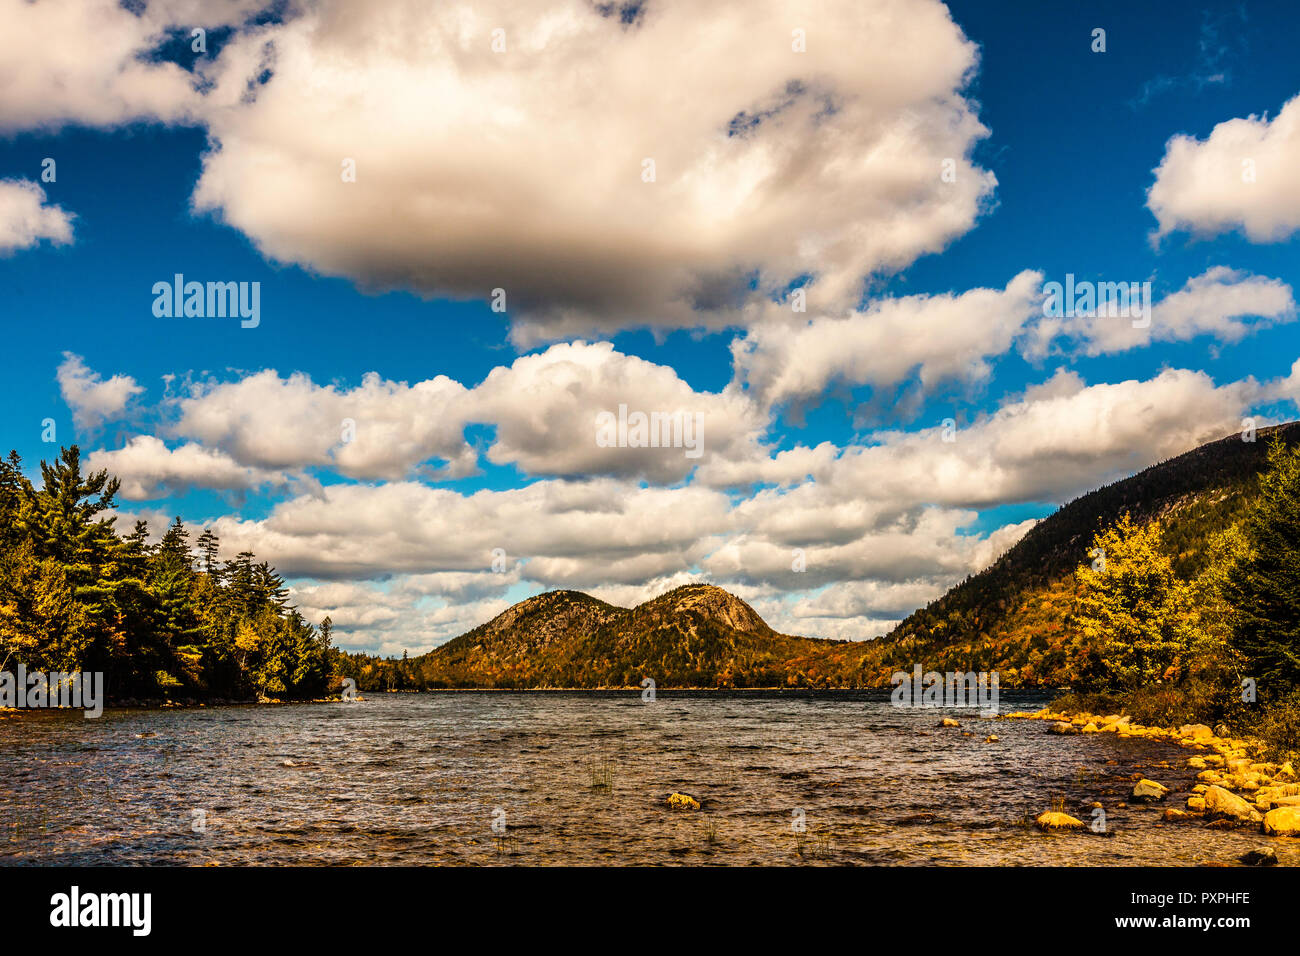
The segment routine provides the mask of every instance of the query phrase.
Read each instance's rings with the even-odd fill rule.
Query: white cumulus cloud
[[[500,0],[429,4],[419,0],[372,0],[364,4],[321,1],[282,22],[240,32],[203,73],[214,85],[201,110],[212,139],[194,201],[248,235],[268,257],[351,279],[363,286],[483,300],[503,288],[519,344],[596,334],[633,326],[710,327],[741,322],[770,310],[772,296],[808,275],[811,306],[846,310],[857,304],[865,275],[898,270],[969,230],[995,185],[994,176],[971,163],[970,150],[987,134],[965,93],[978,53],[937,0],[665,0],[640,6],[634,19],[583,0],[531,6]]]
[[[1159,223],[1157,235],[1183,230],[1207,236],[1239,229],[1254,243],[1281,241],[1300,229],[1300,142],[1300,95],[1287,102],[1273,119],[1254,115],[1217,124],[1205,140],[1178,134],[1168,142],[1146,202]]]
[[[44,190],[36,184],[26,180],[0,180],[0,258],[16,251],[32,247],[45,240],[55,245],[71,244],[73,237],[73,216],[57,205],[48,204]]]
[[[134,396],[144,391],[131,376],[116,374],[107,379],[87,367],[82,357],[70,352],[63,352],[63,361],[57,369],[56,376],[63,399],[72,411],[75,424],[80,428],[93,428],[121,414]]]

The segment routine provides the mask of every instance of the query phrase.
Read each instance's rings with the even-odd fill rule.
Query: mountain
[[[787,682],[790,660],[801,654],[814,654],[836,642],[784,635],[774,632],[748,604],[723,589],[711,585],[698,584],[679,587],[609,621],[578,644],[574,658],[575,672],[583,686],[635,686],[647,675],[663,686],[784,686]]]
[[[1237,434],[1207,444],[1076,499],[1036,525],[991,567],[959,584],[936,601],[910,615],[855,662],[842,651],[833,652],[825,665],[814,669],[817,677],[833,683],[856,671],[858,681],[884,685],[895,669],[909,670],[917,662],[932,670],[999,671],[1003,686],[1057,686],[1068,651],[1065,614],[1073,594],[1073,571],[1086,559],[1094,536],[1127,512],[1137,521],[1161,520],[1166,544],[1179,574],[1189,579],[1205,567],[1211,538],[1240,519],[1256,491],[1260,474],[1267,466],[1268,446],[1275,435],[1290,446],[1300,442],[1300,421],[1259,430],[1251,443]]]
[[[608,622],[630,612],[577,591],[561,590],[535,596],[513,606],[488,622],[444,644],[416,660],[417,665],[429,671],[432,680],[447,686],[547,686],[562,662],[571,658],[576,644]]]
[[[465,687],[636,687],[648,676],[660,687],[786,686],[792,659],[816,655],[836,642],[778,634],[745,602],[721,588],[701,583],[680,587],[631,609],[618,608],[576,591],[549,592],[517,604],[490,621],[408,663],[422,686]]]
[[[1002,686],[1060,686],[1067,661],[1080,650],[1064,622],[1074,594],[1074,569],[1087,559],[1093,537],[1128,512],[1136,521],[1161,520],[1165,544],[1180,575],[1191,579],[1206,566],[1211,538],[1240,519],[1254,494],[1274,435],[1291,445],[1300,444],[1300,422],[1259,430],[1253,443],[1235,435],[1207,444],[1071,501],[1036,525],[991,567],[959,584],[877,640],[849,642],[777,634],[747,603],[718,587],[699,583],[680,587],[632,609],[618,608],[576,591],[553,591],[521,602],[490,621],[416,659],[398,662],[353,656],[343,670],[366,687],[636,687],[648,676],[660,687],[887,687],[892,673],[919,665],[935,671],[998,671]]]

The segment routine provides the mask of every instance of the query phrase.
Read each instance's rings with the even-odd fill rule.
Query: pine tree
[[[253,613],[257,605],[257,597],[254,585],[254,574],[252,561],[255,556],[252,552],[242,551],[237,554],[236,558],[225,563],[222,574],[227,584],[232,607],[241,615],[246,616]]]
[[[192,566],[189,545],[189,532],[184,526],[181,518],[177,515],[159,545],[159,553],[171,557],[188,569]]]
[[[129,551],[133,554],[148,555],[151,549],[148,543],[148,526],[146,520],[136,520],[133,529],[124,539]]]
[[[288,591],[282,578],[265,561],[253,567],[253,583],[254,591],[260,604],[273,605],[278,609],[286,608]]]
[[[0,461],[0,547],[13,547],[23,538],[22,518],[31,505],[34,495],[30,484],[22,473],[21,459],[16,451],[11,451],[9,457]]]
[[[1235,609],[1231,642],[1245,659],[1249,677],[1255,678],[1262,695],[1279,696],[1300,684],[1300,448],[1289,449],[1276,439],[1269,450],[1270,469],[1261,477],[1259,493],[1244,521],[1245,552],[1229,572],[1225,592]]]
[[[218,575],[220,570],[218,565],[219,543],[219,537],[209,528],[205,528],[198,540],[198,550],[201,557],[203,571],[210,575]]]
[[[106,548],[108,541],[114,538],[112,527],[115,520],[114,516],[98,517],[115,506],[114,498],[120,486],[118,479],[109,479],[106,469],[83,478],[81,473],[79,448],[75,445],[61,450],[60,458],[53,464],[41,463],[43,486],[33,502],[36,513],[33,518],[37,546],[42,553],[73,565],[78,564]]]

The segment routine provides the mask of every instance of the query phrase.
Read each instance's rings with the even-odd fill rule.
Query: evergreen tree
[[[1261,477],[1259,493],[1243,523],[1244,552],[1228,574],[1226,592],[1235,610],[1231,642],[1245,660],[1248,676],[1255,678],[1262,694],[1277,696],[1300,685],[1300,450],[1274,441],[1269,450],[1270,469]]]
[[[21,524],[24,513],[29,510],[32,503],[32,490],[30,484],[22,473],[21,459],[16,451],[12,451],[7,459],[0,460],[0,547],[8,548],[17,544],[23,538],[23,530]]]
[[[242,551],[237,554],[236,558],[225,563],[222,574],[228,586],[229,597],[233,607],[241,614],[251,614],[257,606],[257,598],[254,583],[254,573],[252,561],[255,556],[252,552]]]
[[[130,553],[138,555],[146,555],[150,553],[151,549],[148,543],[148,528],[146,520],[136,520],[132,532],[125,536],[124,540]]]
[[[198,540],[198,547],[203,571],[211,576],[219,573],[218,559],[219,547],[219,537],[209,528],[205,528]]]
[[[184,526],[181,518],[177,516],[165,534],[158,548],[160,554],[170,556],[187,569],[192,566],[189,545],[189,532]]]
[[[253,591],[258,603],[274,605],[278,609],[284,609],[287,604],[287,589],[284,581],[265,561],[252,568]]]

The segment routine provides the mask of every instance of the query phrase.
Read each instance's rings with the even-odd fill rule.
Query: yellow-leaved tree
[[[1088,676],[1112,688],[1128,690],[1183,674],[1196,641],[1194,589],[1176,574],[1169,557],[1162,548],[1162,529],[1156,520],[1139,526],[1125,513],[1118,522],[1095,536],[1088,560],[1076,569],[1078,590],[1067,622],[1091,651],[1094,672]]]

